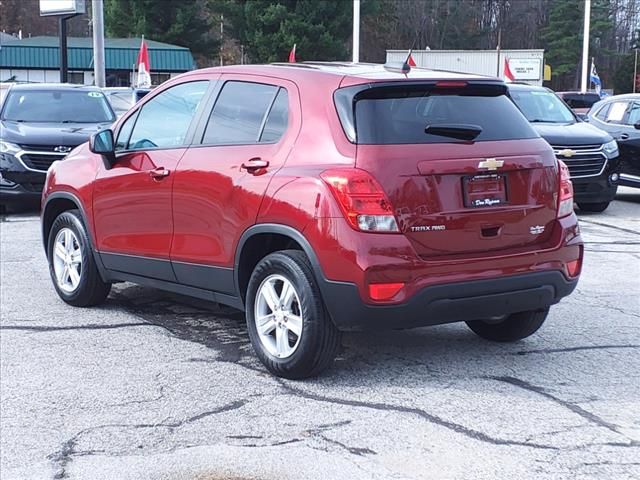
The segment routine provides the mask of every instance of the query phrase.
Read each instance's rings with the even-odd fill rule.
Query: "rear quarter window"
[[[459,143],[463,141],[450,137],[424,133],[426,127],[436,125],[472,125],[480,127],[482,131],[473,141],[488,141],[538,138],[537,134],[517,108],[504,94],[488,95],[468,89],[446,90],[441,93],[431,87],[421,89],[413,87],[409,89],[400,87],[380,89],[378,93],[373,88],[355,102],[355,135],[359,144],[408,144]]]

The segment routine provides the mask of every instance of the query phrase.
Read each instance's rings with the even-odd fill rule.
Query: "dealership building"
[[[9,81],[32,82],[58,82],[60,78],[59,38],[52,36],[40,36],[21,39],[4,35],[0,40],[0,82]],[[107,86],[130,86],[135,77],[133,73],[141,43],[141,38],[105,38],[105,66]],[[195,63],[189,48],[145,39],[149,53],[152,84],[157,85],[172,77],[195,68]],[[93,46],[91,37],[68,37],[68,81],[72,83],[90,85],[94,84]]]
[[[512,73],[515,77],[515,81],[528,83],[532,85],[542,85],[544,80],[550,80],[550,69],[544,65],[544,49],[532,49],[530,50],[413,50],[411,54],[417,66],[432,69],[474,74],[502,78],[505,61],[507,59]],[[397,62],[406,60],[410,50],[387,50],[386,61],[391,62]]]

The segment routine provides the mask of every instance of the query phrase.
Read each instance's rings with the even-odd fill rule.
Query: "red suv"
[[[582,264],[583,246],[573,209],[572,188],[567,171],[506,95],[506,84],[496,79],[417,69],[405,72],[377,64],[306,63],[205,69],[185,74],[150,92],[136,108],[49,169],[43,197],[42,230],[53,283],[60,297],[70,305],[87,306],[103,302],[114,282],[130,281],[245,309],[250,340],[261,361],[273,374],[289,378],[312,377],[330,365],[339,347],[342,330],[409,328],[464,320],[481,337],[496,341],[515,341],[533,334],[545,320],[550,307],[575,289]]]

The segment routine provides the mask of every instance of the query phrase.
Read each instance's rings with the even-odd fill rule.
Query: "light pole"
[[[582,63],[581,93],[585,93],[587,91],[588,65],[589,41],[590,12],[591,6],[591,0],[585,0],[584,24],[583,35]]]
[[[355,64],[359,62],[359,54],[360,32],[360,0],[353,0],[353,39],[352,60]]]
[[[103,0],[92,0],[93,49],[94,57],[94,81],[96,86],[101,88],[105,87],[105,61],[104,38],[104,31]]]
[[[633,80],[633,93],[636,93],[637,74],[638,60],[638,48],[636,48],[635,51],[634,73]]]

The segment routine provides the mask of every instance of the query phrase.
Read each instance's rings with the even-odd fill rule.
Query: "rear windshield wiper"
[[[474,139],[481,134],[482,130],[481,126],[470,124],[434,124],[426,126],[425,133],[435,135],[449,137],[462,140],[469,141]]]

